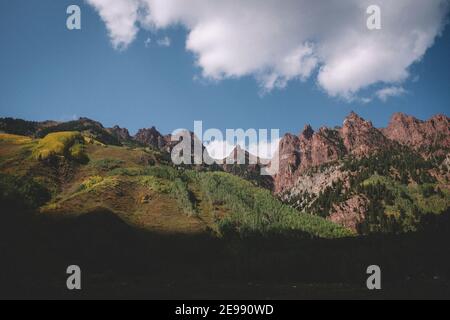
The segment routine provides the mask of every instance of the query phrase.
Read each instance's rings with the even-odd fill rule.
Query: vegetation
[[[49,134],[53,133],[66,132],[76,132],[85,133],[92,138],[106,145],[112,145],[119,146],[121,145],[117,138],[111,134],[98,123],[88,119],[81,119],[79,120],[71,121],[63,123],[58,124],[50,127],[45,128],[38,132],[38,136],[42,138]]]
[[[28,137],[19,135],[9,134],[4,134],[0,133],[0,141],[2,141],[8,143],[20,145],[22,144],[26,144],[32,142],[32,139]]]
[[[88,158],[85,152],[83,144],[84,144],[84,140],[81,134],[77,132],[60,132],[56,133],[52,133],[48,135],[44,138],[40,140],[38,144],[33,153],[34,158],[38,160],[45,160],[57,156],[61,156],[78,161],[84,163],[88,161]]]
[[[22,177],[4,174],[0,174],[0,202],[3,208],[19,208],[29,210],[37,209],[39,207],[43,205],[50,200],[51,196],[50,192],[41,184],[34,179],[26,177]]]
[[[362,182],[370,177],[374,174],[390,177],[403,184],[408,184],[413,181],[418,184],[435,183],[436,181],[429,173],[430,169],[434,168],[436,159],[426,160],[419,155],[404,147],[398,147],[398,148],[385,151],[372,156],[360,159],[351,157],[344,162],[343,170],[358,173],[352,181],[352,186],[358,185]]]
[[[102,159],[91,163],[91,164],[95,169],[106,172],[121,168],[124,163],[124,160],[106,158],[108,159]]]
[[[104,181],[104,178],[100,176],[93,176],[91,177],[90,177],[82,183],[78,189],[78,191],[85,191],[90,190],[94,188]]]
[[[343,182],[339,180],[338,182],[333,182],[331,186],[327,187],[323,192],[320,192],[317,198],[313,203],[310,209],[313,212],[326,219],[330,214],[334,204],[337,204],[346,201],[348,198],[348,194],[345,193],[344,186]]]
[[[301,213],[283,204],[278,200],[273,197],[269,191],[254,186],[250,183],[239,178],[223,173],[200,173],[201,190],[205,193],[212,204],[223,204],[231,213],[219,221],[218,221],[220,229],[223,234],[236,233],[243,237],[254,234],[267,235],[273,234],[286,235],[292,234],[298,237],[308,237],[335,238],[349,236],[353,235],[350,231],[325,220],[319,217]]]
[[[370,201],[370,206],[366,216],[366,220],[361,226],[361,233],[365,234],[370,233],[400,233],[417,231],[422,223],[424,218],[430,214],[437,215],[447,212],[450,205],[450,197],[447,191],[443,191],[434,184],[426,184],[417,186],[413,185],[406,186],[391,178],[375,175],[365,181],[357,188],[357,192],[364,194]]]
[[[179,178],[177,178],[173,183],[171,189],[171,194],[180,206],[183,211],[190,216],[197,215],[195,208],[195,198],[192,192],[190,191],[186,182]]]
[[[170,181],[169,181],[152,176],[141,176],[137,178],[138,183],[146,188],[147,188],[154,192],[161,194],[169,194],[171,193],[173,189],[171,184]]]
[[[201,221],[225,236],[233,234],[244,238],[254,235],[270,236],[275,235],[283,236],[333,238],[351,236],[352,232],[327,220],[335,205],[343,203],[355,195],[361,195],[368,200],[367,219],[358,229],[363,234],[393,232],[397,233],[417,230],[425,215],[443,213],[450,205],[448,189],[440,188],[429,172],[441,159],[426,160],[406,149],[393,150],[362,159],[350,158],[345,161],[340,170],[348,172],[348,176],[336,181],[317,195],[304,193],[291,204],[307,212],[302,213],[276,199],[270,191],[259,187],[258,177],[247,176],[247,180],[214,169],[179,168],[164,164],[160,157],[155,157],[155,152],[123,147],[110,147],[105,149],[102,143],[94,143],[89,148],[95,160],[88,166],[75,166],[71,163],[65,166],[42,166],[36,174],[26,171],[46,182],[55,182],[55,195],[54,204],[63,205],[67,199],[67,207],[88,208],[82,201],[88,201],[91,206],[105,203],[106,207],[125,209],[136,204],[128,199],[150,199],[131,208],[129,214],[145,221],[145,214],[155,214],[150,208],[157,210],[170,210],[178,214],[182,212],[191,217],[198,217],[190,221]],[[82,163],[87,163],[86,134],[78,132],[52,132],[32,146],[34,158],[42,160],[54,157],[64,157]],[[33,142],[29,138],[10,135],[1,135],[4,141],[11,144]],[[245,176],[247,167],[234,167],[232,172]],[[71,191],[60,195],[61,183],[57,178],[68,179],[63,189]],[[83,180],[75,181],[72,172],[79,172]],[[106,197],[101,202],[94,198],[97,193]],[[329,164],[317,169],[323,171],[329,168]],[[331,131],[327,138],[335,139]],[[151,202],[154,206],[141,206]],[[306,214],[312,211],[315,215]]]
[[[0,131],[6,132],[6,133],[24,136],[33,136],[36,132],[38,129],[38,124],[35,122],[27,121],[19,119],[7,118],[0,118]]]

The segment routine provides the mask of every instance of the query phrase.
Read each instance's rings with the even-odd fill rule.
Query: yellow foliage
[[[91,189],[104,181],[103,177],[99,176],[94,176],[90,177],[81,184],[80,189],[81,190],[87,190]]]
[[[114,177],[104,177],[106,178],[99,176],[91,176],[82,183],[79,187],[77,191],[78,192],[88,192],[96,190],[102,188],[112,188],[116,187],[119,183],[118,179]]]
[[[69,155],[70,157],[72,153],[82,152],[79,150],[70,150],[75,145],[84,143],[84,140],[82,136],[79,132],[59,132],[48,134],[45,138],[41,139],[38,144],[33,153],[34,157],[39,160],[43,160],[48,158],[52,156],[64,156]]]
[[[32,139],[28,137],[24,136],[10,134],[0,133],[0,141],[9,143],[14,144],[18,144],[18,145],[22,144],[26,144],[32,142]]]
[[[99,146],[105,147],[106,145],[100,142],[92,137],[88,136],[83,136],[84,140],[85,143],[88,144]]]

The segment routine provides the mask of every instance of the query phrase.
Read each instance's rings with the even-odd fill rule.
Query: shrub
[[[32,178],[15,176],[3,174],[0,174],[0,202],[3,207],[11,207],[27,209],[35,209],[43,205],[51,199],[51,195],[47,188]]]
[[[91,165],[95,168],[102,171],[111,171],[120,168],[124,163],[124,161],[123,160],[113,159],[103,159],[101,160],[96,161]]]
[[[85,164],[89,162],[89,159],[85,151],[85,146],[79,143],[75,143],[69,150],[69,152],[70,158],[80,163],[81,163]]]
[[[99,176],[94,176],[90,177],[86,180],[79,186],[78,191],[80,191],[89,190],[93,188],[97,185],[104,181],[103,177]]]
[[[38,160],[44,160],[56,156],[62,156],[71,159],[81,161],[86,161],[87,157],[84,152],[83,146],[84,140],[81,134],[77,132],[58,132],[49,134],[44,138],[40,140],[38,144],[33,153],[34,158]]]
[[[174,168],[167,166],[150,166],[152,167],[140,168],[137,167],[133,168],[117,168],[111,171],[109,174],[114,176],[128,176],[132,177],[141,176],[150,176],[171,181],[175,181],[177,179],[181,179],[186,181],[186,176],[181,172]]]
[[[172,189],[169,182],[165,180],[151,176],[142,176],[138,178],[138,182],[143,186],[150,189],[155,192],[161,193],[168,194],[172,191]]]
[[[177,201],[179,205],[186,214],[191,215],[196,215],[197,213],[195,209],[195,198],[188,188],[188,184],[180,179],[178,178],[173,182],[171,190],[171,194]]]

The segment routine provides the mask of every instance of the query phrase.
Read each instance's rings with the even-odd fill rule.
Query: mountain
[[[449,117],[438,115],[424,121],[400,113],[394,114],[387,128],[375,128],[372,123],[353,112],[344,121],[341,127],[329,128],[323,127],[315,131],[308,124],[298,135],[286,134],[280,142],[279,148],[269,167],[273,167],[278,160],[279,170],[275,176],[261,176],[261,170],[267,166],[257,157],[238,146],[220,165],[188,165],[174,166],[171,162],[171,152],[178,142],[171,141],[171,135],[163,135],[154,127],[139,130],[135,136],[131,136],[127,129],[119,127],[105,128],[101,123],[85,118],[63,123],[50,121],[44,122],[33,122],[10,118],[0,119],[0,130],[10,135],[5,136],[0,156],[3,162],[0,169],[6,172],[18,172],[49,183],[53,193],[76,189],[75,184],[83,185],[83,178],[88,185],[108,186],[125,183],[117,192],[129,198],[128,188],[142,189],[115,176],[149,178],[147,166],[169,169],[163,176],[167,184],[176,189],[189,212],[196,212],[196,206],[212,196],[198,195],[203,185],[198,177],[192,179],[193,172],[217,172],[233,175],[257,188],[261,187],[290,207],[309,216],[318,216],[324,220],[361,234],[380,233],[398,233],[418,230],[429,215],[438,215],[450,208],[450,152],[450,132]],[[200,145],[207,164],[213,162],[205,147],[192,132],[187,132],[191,139],[190,159],[194,161],[193,147],[196,141]],[[129,207],[135,201],[147,203],[152,195],[133,195]],[[107,194],[114,204],[124,197]],[[78,135],[67,135],[68,132],[79,132],[85,140],[84,146]],[[172,169],[191,172],[186,176],[177,174]],[[8,152],[22,150],[23,154],[12,156]],[[239,157],[244,160],[244,164],[236,164]],[[40,158],[40,163],[25,156]],[[15,161],[19,161],[19,168],[14,169]],[[10,141],[22,141],[15,144]]]
[[[177,166],[172,163],[168,152],[140,145],[126,146],[104,143],[91,137],[95,134],[96,138],[115,137],[116,141],[120,137],[129,138],[115,133],[127,133],[117,128],[112,133],[91,120],[82,119],[78,122],[70,122],[52,127],[44,138],[22,136],[4,133],[0,134],[0,202],[3,207],[26,212],[37,212],[42,216],[64,219],[106,210],[135,228],[163,234],[202,234],[217,237],[231,236],[248,237],[258,235],[266,236],[287,232],[290,236],[300,238],[337,238],[353,235],[351,231],[321,217],[300,213],[277,199],[270,191],[244,179],[227,173],[215,166],[197,165]],[[79,128],[83,130],[67,132],[67,128]],[[54,132],[56,127],[65,131]],[[110,136],[101,136],[108,131]]]
[[[336,129],[322,128],[316,133],[308,125],[298,137],[288,133],[280,142],[279,155],[280,171],[274,178],[274,191],[284,201],[302,211],[314,212],[332,221],[362,233],[383,232],[401,232],[417,229],[426,214],[438,214],[445,211],[450,205],[449,167],[450,131],[449,118],[441,115],[436,116],[427,121],[422,121],[403,114],[395,114],[386,129],[376,129],[372,123],[352,112],[345,120],[342,127]]]
[[[163,149],[168,143],[167,138],[162,135],[161,134],[155,127],[153,127],[149,129],[140,129],[135,136],[134,139],[143,145],[150,146],[156,149]]]
[[[147,138],[138,142],[124,127],[106,128],[98,122],[84,118],[66,123],[0,119],[0,145],[0,242],[2,249],[2,294],[7,297],[72,298],[74,293],[60,289],[66,284],[65,272],[67,265],[75,263],[83,269],[83,297],[142,298],[235,297],[265,299],[277,297],[309,298],[312,292],[322,298],[343,294],[353,298],[367,297],[367,290],[361,287],[368,262],[383,266],[384,292],[387,297],[400,296],[436,297],[436,292],[448,297],[448,254],[450,211],[448,133],[448,117],[433,117],[434,121],[415,121],[396,132],[394,123],[385,129],[378,129],[355,114],[351,114],[341,128],[322,128],[315,132],[309,125],[298,135],[287,134],[280,143],[281,171],[275,178],[260,175],[262,160],[237,146],[227,159],[229,163],[219,166],[177,166],[172,163],[170,153],[176,144],[153,128],[138,136]],[[233,164],[240,154],[247,164]],[[190,132],[185,132],[192,142],[198,139]],[[155,144],[162,136],[166,144]],[[399,293],[388,288],[402,288]]]
[[[425,156],[429,156],[430,154],[445,155],[446,151],[450,148],[450,129],[449,118],[443,115],[437,115],[426,121],[422,121],[410,116],[400,113],[396,113],[392,118],[387,128],[382,130],[382,131],[387,138],[409,147],[419,152]]]
[[[223,164],[219,166],[223,171],[245,179],[252,182],[261,187],[271,190],[273,189],[273,177],[266,175],[262,175],[263,169],[268,167],[267,161],[263,161],[258,157],[250,153],[238,145],[233,150],[226,158],[222,160]]]
[[[133,139],[128,130],[129,129],[123,128],[122,128],[116,125],[112,128],[105,129],[123,145],[131,142]]]

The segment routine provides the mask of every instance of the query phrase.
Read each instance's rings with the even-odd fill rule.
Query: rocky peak
[[[149,129],[140,129],[135,136],[134,139],[140,143],[146,145],[151,146],[158,149],[162,149],[166,144],[166,140],[157,129],[154,126]]]
[[[88,127],[95,127],[103,129],[104,127],[101,123],[85,117],[81,117],[77,120],[75,120],[68,123],[78,123],[83,126]]]
[[[225,163],[229,164],[233,163],[234,164],[251,164],[257,164],[261,163],[257,156],[250,153],[239,145],[237,145],[226,159]],[[240,162],[242,163],[238,163],[238,161]]]
[[[345,119],[343,124],[343,128],[358,127],[365,127],[370,128],[368,127],[373,127],[372,122],[366,120],[354,112],[352,111]]]
[[[346,151],[357,156],[365,156],[389,145],[388,141],[378,129],[374,128],[372,122],[367,121],[355,113],[353,111],[345,120],[341,130],[341,134]]]
[[[122,128],[116,125],[112,128],[108,129],[109,132],[118,139],[121,143],[124,142],[129,141],[132,139],[130,134],[128,130],[126,128]]]
[[[326,163],[337,160],[342,155],[341,140],[337,131],[322,127],[318,132],[314,132],[310,126],[306,126],[302,134],[298,137],[288,134],[281,140],[278,157],[279,157],[279,171],[275,178],[275,192],[281,192],[289,188],[296,183],[297,178],[305,171],[312,167],[319,166]]]
[[[344,119],[343,126],[356,125],[362,125],[366,123],[366,120],[353,111],[351,111],[349,115]]]
[[[449,118],[444,115],[437,115],[426,121],[422,121],[402,113],[397,113],[393,115],[387,128],[383,130],[384,135],[389,139],[410,147],[417,151],[422,151],[425,155],[433,152],[433,147],[438,146],[441,148],[450,148],[450,129]]]
[[[306,140],[311,140],[314,134],[314,130],[313,129],[310,125],[306,125],[300,136],[300,138],[302,138]]]

